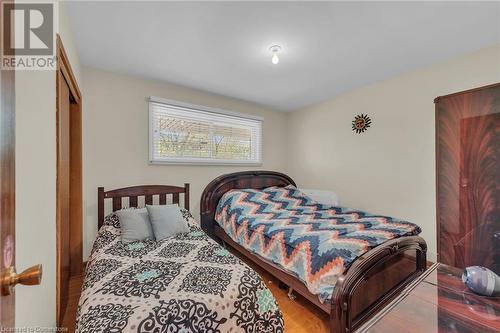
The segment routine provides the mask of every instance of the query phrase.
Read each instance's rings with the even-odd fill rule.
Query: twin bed
[[[196,332],[202,333],[231,332],[283,332],[283,321],[281,313],[272,294],[256,272],[206,235],[199,227],[187,209],[183,209],[183,216],[189,228],[188,232],[158,241],[149,240],[125,244],[121,242],[119,218],[114,212],[104,217],[105,199],[112,199],[113,212],[122,209],[122,199],[128,199],[128,207],[137,207],[142,195],[146,204],[153,204],[156,196],[159,204],[179,203],[180,195],[184,196],[184,207],[189,207],[189,185],[183,187],[167,186],[137,186],[105,192],[103,188],[98,188],[99,230],[87,266],[77,313],[76,332],[84,333],[110,332],[173,333]]]
[[[275,299],[256,272],[225,249],[227,245],[258,265],[329,314],[331,332],[352,332],[424,271],[426,266],[426,242],[416,235],[421,231],[417,226],[407,222],[350,209],[330,206],[314,202],[298,190],[290,177],[277,172],[253,171],[220,176],[207,186],[201,197],[201,229],[186,209],[184,215],[190,231],[158,242],[150,241],[121,244],[119,222],[113,213],[104,218],[104,200],[113,200],[113,211],[122,209],[122,198],[128,198],[128,207],[138,207],[138,196],[144,196],[145,204],[151,204],[157,194],[159,204],[179,203],[180,194],[184,196],[184,208],[189,208],[189,186],[140,186],[104,192],[102,188],[98,189],[99,233],[89,260],[77,317],[77,332],[115,331],[120,332],[284,332],[282,316]],[[172,200],[167,200],[167,195],[172,195]]]

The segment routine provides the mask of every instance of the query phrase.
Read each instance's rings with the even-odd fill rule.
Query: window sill
[[[210,161],[202,162],[194,162],[185,161],[187,162],[175,161],[149,161],[149,165],[174,165],[197,166],[253,166],[253,167],[257,166],[261,166],[264,164],[261,162],[250,163],[240,162],[208,162]]]

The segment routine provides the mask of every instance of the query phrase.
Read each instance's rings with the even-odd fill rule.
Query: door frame
[[[15,248],[15,202],[16,198],[15,191],[16,184],[15,179],[15,126],[15,70],[0,70],[0,177],[0,252],[2,259],[0,262],[0,275],[2,276],[7,273],[8,269],[15,265]],[[0,295],[0,328],[11,328],[15,326],[15,292],[8,295]]]
[[[70,200],[70,244],[69,248],[70,264],[70,276],[78,275],[82,273],[83,265],[83,228],[82,217],[83,213],[82,192],[83,185],[82,174],[82,96],[61,39],[58,33],[56,38],[57,58],[56,83],[56,110],[57,128],[56,133],[57,161],[56,200],[56,251],[57,257],[56,284],[57,288],[56,309],[56,318],[59,325],[64,314],[63,304],[65,304],[62,299],[60,275],[61,275],[61,265],[62,251],[62,230],[63,226],[60,214],[61,209],[60,204],[60,169],[59,134],[60,130],[59,117],[61,106],[59,94],[59,86],[63,79],[67,84],[73,99],[70,105]]]

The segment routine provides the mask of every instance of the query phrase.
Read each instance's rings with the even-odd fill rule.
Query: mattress
[[[394,218],[370,213],[344,207],[339,207],[317,203],[292,185],[285,187],[272,187],[261,190],[250,189],[232,190],[224,194],[218,204],[215,217],[217,222],[233,240],[247,249],[299,278],[307,287],[310,292],[318,296],[321,302],[331,299],[338,277],[344,273],[356,259],[371,249],[391,239],[418,234],[422,231],[416,224]]]
[[[198,226],[186,210],[184,215],[190,231],[159,241],[148,241],[125,244],[120,241],[119,221],[116,214],[109,215],[95,240],[90,258],[88,262],[77,313],[76,332],[142,332],[210,332],[214,333],[237,332],[283,332],[283,319],[274,297],[256,272],[211,239]]]

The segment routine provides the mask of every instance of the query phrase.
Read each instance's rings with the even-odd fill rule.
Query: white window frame
[[[263,135],[263,124],[264,118],[259,116],[246,114],[215,108],[193,104],[158,97],[150,96],[148,100],[149,118],[148,117],[149,127],[149,163],[153,165],[211,165],[254,166],[262,166]],[[163,104],[171,108],[183,110],[187,110],[191,112],[195,111],[199,111],[218,114],[231,116],[246,119],[256,120],[261,122],[260,135],[260,140],[258,149],[257,160],[248,161],[242,160],[220,160],[200,158],[179,158],[175,157],[158,160],[159,159],[154,159],[153,148],[154,138],[153,109],[152,104],[156,104]]]

